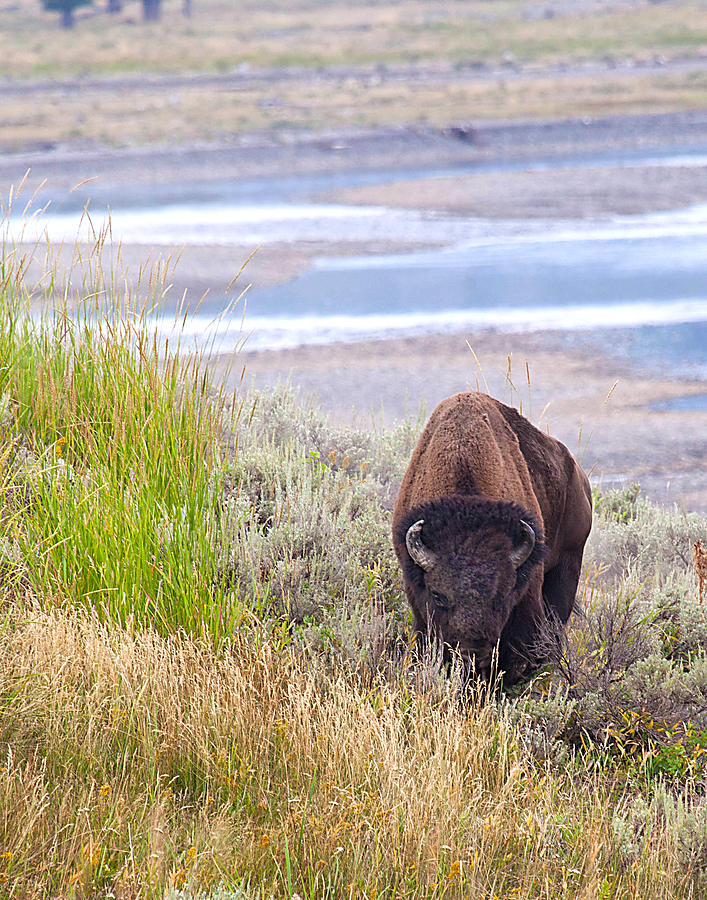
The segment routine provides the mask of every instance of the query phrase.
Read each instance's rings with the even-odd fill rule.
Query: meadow
[[[123,146],[204,140],[219,141],[244,131],[348,129],[395,123],[440,126],[457,121],[702,110],[707,90],[702,60],[707,46],[704,0],[660,4],[614,0],[593,6],[584,3],[513,0],[438,3],[431,0],[407,0],[353,4],[337,0],[258,3],[199,0],[190,19],[182,16],[178,0],[164,0],[161,22],[142,23],[139,3],[126,3],[120,16],[108,16],[103,5],[79,8],[75,30],[60,30],[56,14],[45,13],[39,3],[14,4],[3,10],[0,34],[0,76],[6,79],[0,116],[0,146],[5,150],[41,149],[64,143]]]
[[[337,426],[286,386],[260,395],[243,387],[229,396],[212,379],[205,354],[184,352],[176,339],[158,339],[147,312],[169,289],[170,267],[156,260],[132,288],[121,272],[121,251],[103,231],[89,250],[75,250],[71,287],[60,288],[53,248],[40,243],[29,254],[4,239],[0,270],[0,894],[7,897],[225,898],[630,898],[703,897],[707,881],[707,622],[692,561],[692,542],[707,539],[707,520],[684,511],[659,507],[642,498],[639,488],[595,494],[595,524],[586,557],[576,616],[552,663],[531,683],[508,693],[499,685],[464,687],[455,671],[442,671],[433,652],[411,653],[410,618],[389,536],[391,503],[422,422],[367,429]],[[40,318],[36,303],[50,297],[53,312]]]
[[[264,3],[253,0],[199,0],[193,3],[193,16],[183,17],[181,0],[163,0],[161,22],[142,23],[140,4],[126,1],[122,15],[106,15],[102,3],[77,10],[77,28],[70,34],[60,33],[57,14],[45,12],[39,4],[22,4],[3,10],[0,74],[14,78],[57,77],[160,72],[226,71],[244,63],[260,67],[416,63],[446,59],[458,63],[499,64],[512,60],[520,63],[587,62],[608,55],[643,60],[662,53],[666,59],[700,54],[707,43],[703,0],[684,0],[666,5],[610,0],[594,7],[571,0],[555,3],[542,0],[506,0],[438,3],[431,0],[378,0],[356,5],[338,0],[274,0]]]

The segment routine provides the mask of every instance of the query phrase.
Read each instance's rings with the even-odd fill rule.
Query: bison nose
[[[464,661],[464,675],[467,680],[478,678],[487,679],[491,669],[491,654],[470,653]]]
[[[477,669],[485,669],[489,668],[490,663],[491,659],[491,654],[488,652],[475,652],[473,655]]]
[[[495,648],[488,641],[480,639],[481,640],[473,640],[468,642],[465,648],[465,653],[470,663],[472,662],[477,671],[481,673],[489,670],[491,666]]]

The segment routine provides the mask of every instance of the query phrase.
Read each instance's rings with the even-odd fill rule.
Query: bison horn
[[[528,558],[532,552],[536,541],[536,536],[532,526],[523,520],[519,520],[524,535],[522,543],[513,549],[511,556],[511,562],[515,569],[518,569]]]
[[[406,536],[406,544],[409,554],[413,561],[425,571],[430,571],[434,566],[436,562],[435,556],[425,545],[422,540],[421,533],[424,522],[424,520],[420,520],[409,527]]]

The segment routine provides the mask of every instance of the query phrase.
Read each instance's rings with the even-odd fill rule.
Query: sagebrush
[[[390,505],[422,423],[409,421],[390,431],[337,427],[285,386],[263,395],[243,389],[228,397],[210,382],[207,360],[174,351],[154,339],[148,315],[132,314],[110,277],[93,265],[73,282],[83,288],[44,320],[31,317],[24,257],[6,244],[0,283],[0,779],[0,890],[16,897],[171,897],[175,898],[337,897],[700,897],[707,877],[707,815],[704,798],[707,745],[707,622],[692,564],[692,544],[707,537],[705,518],[658,507],[634,488],[595,496],[595,521],[574,616],[547,669],[511,695],[490,685],[470,689],[429,655],[410,654],[410,618],[390,540]]]

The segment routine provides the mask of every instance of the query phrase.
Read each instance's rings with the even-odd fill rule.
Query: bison
[[[564,445],[536,428],[521,413],[480,392],[463,392],[447,398],[434,411],[421,436],[401,484],[393,515],[393,539],[417,633],[442,642],[447,658],[457,650],[467,669],[488,677],[497,648],[497,665],[508,685],[528,675],[542,662],[543,622],[565,623],[574,606],[584,547],[593,522],[591,492],[587,477]]]

